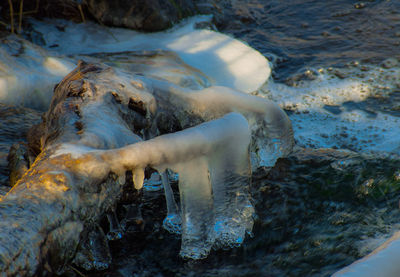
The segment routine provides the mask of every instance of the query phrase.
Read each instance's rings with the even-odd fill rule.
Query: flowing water
[[[162,191],[144,190],[138,197],[137,192],[132,192],[137,198],[133,204],[124,199],[118,209],[118,215],[127,230],[123,239],[109,242],[114,262],[107,271],[86,274],[112,276],[327,276],[370,252],[400,227],[399,193],[400,189],[399,157],[400,153],[400,135],[397,131],[400,118],[400,50],[400,1],[307,1],[249,0],[245,1],[230,1],[220,12],[226,18],[218,24],[219,30],[242,40],[259,51],[271,61],[273,78],[256,94],[277,101],[288,113],[293,123],[296,142],[299,147],[291,157],[279,161],[269,173],[260,171],[253,175],[252,193],[257,215],[253,237],[248,237],[241,248],[215,251],[205,260],[193,262],[179,259],[180,238],[162,229],[162,221],[166,213]],[[22,108],[0,106],[1,144],[0,182],[5,191],[7,182],[6,156],[9,148],[14,142],[23,141],[28,127],[41,119],[38,112]]]
[[[243,40],[269,58],[274,62],[274,79],[282,81],[308,69],[313,69],[335,67],[342,67],[349,63],[357,61],[378,64],[388,58],[398,58],[400,42],[400,2],[387,0],[373,1],[351,1],[347,0],[329,1],[312,0],[276,1],[248,0],[245,5],[242,1],[232,1],[232,10],[228,11],[231,15],[231,21],[226,21],[220,29],[224,32],[229,33]]]

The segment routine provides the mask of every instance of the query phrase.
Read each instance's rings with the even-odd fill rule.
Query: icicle
[[[143,178],[143,170],[144,166],[150,166],[163,173],[167,167],[179,174],[179,186],[181,206],[182,234],[181,256],[185,258],[199,259],[205,258],[213,247],[233,247],[241,244],[247,232],[251,231],[253,224],[253,208],[250,201],[248,190],[248,181],[250,169],[248,148],[250,141],[250,132],[247,120],[241,114],[231,113],[219,119],[210,121],[182,131],[157,137],[147,141],[140,142],[115,150],[104,151],[103,158],[113,165],[113,171],[120,171],[122,167],[134,169],[135,187],[138,188],[142,186]],[[162,178],[166,188],[167,205],[169,205],[169,212],[173,213],[178,209],[174,207],[172,191],[167,182],[167,177],[164,173]]]
[[[139,190],[140,189],[143,187],[144,177],[144,169],[142,168],[135,168],[132,173],[133,175],[133,181],[135,189]]]
[[[207,257],[215,240],[213,227],[214,223],[214,217],[212,191],[211,183],[208,177],[208,162],[206,158],[201,157],[197,159],[177,165],[174,169],[180,172],[179,188],[181,201],[182,235],[182,239],[180,255],[184,258],[201,259]]]
[[[167,215],[163,222],[163,228],[172,233],[180,234],[181,232],[181,223],[182,223],[180,215],[179,209],[175,201],[172,188],[171,188],[168,176],[167,170],[161,174],[161,178],[164,188],[165,195],[167,206]]]
[[[254,210],[251,204],[248,189],[250,175],[249,166],[249,160],[242,157],[247,157],[247,148],[239,147],[234,144],[229,144],[223,149],[211,156],[209,160],[211,182],[212,182],[214,202],[215,226],[216,243],[214,248],[237,247],[242,243],[247,232],[251,232],[253,221],[252,217]]]
[[[163,189],[163,185],[162,183],[160,174],[157,172],[153,172],[150,177],[150,178],[144,180],[143,189],[146,191],[152,192],[155,191],[159,191]]]
[[[120,174],[122,175],[118,176],[117,181],[120,185],[124,185],[126,181],[126,177],[125,174]]]
[[[108,212],[107,213],[107,218],[109,222],[109,231],[106,236],[108,240],[116,240],[121,239],[123,235],[123,231],[116,216],[115,211],[110,211]]]

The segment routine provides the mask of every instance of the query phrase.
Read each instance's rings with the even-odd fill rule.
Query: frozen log
[[[66,265],[72,261],[89,230],[95,229],[101,217],[113,208],[122,192],[126,170],[132,170],[136,188],[143,185],[144,169],[149,166],[161,171],[169,168],[180,172],[180,184],[182,227],[182,256],[192,258],[204,258],[214,244],[222,246],[241,243],[246,232],[251,231],[253,210],[246,191],[249,173],[248,145],[250,141],[250,129],[253,135],[269,131],[283,136],[278,139],[286,143],[289,152],[293,140],[290,123],[285,114],[276,106],[259,98],[220,88],[209,88],[202,91],[188,91],[159,80],[153,80],[100,65],[80,63],[56,88],[50,107],[41,124],[33,128],[38,139],[29,142],[34,152],[40,152],[34,163],[8,194],[0,200],[0,269],[7,275],[33,275],[43,271],[62,273]],[[223,104],[219,111],[211,104]]]

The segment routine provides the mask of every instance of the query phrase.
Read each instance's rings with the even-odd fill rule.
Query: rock
[[[395,58],[389,58],[385,60],[381,63],[381,66],[386,69],[389,69],[394,67],[398,65],[398,60]]]
[[[126,27],[139,30],[150,31],[160,31],[168,28],[183,18],[195,14],[195,6],[191,0],[170,0],[166,1],[162,0],[151,0],[147,1],[139,0],[130,1],[126,0],[87,0],[83,2],[87,5],[88,12],[99,22],[106,25],[121,27]]]
[[[184,18],[195,14],[197,11],[196,7],[192,0],[170,0],[166,1],[160,0],[136,0],[132,1],[126,0],[118,0],[114,1],[106,0],[67,0],[63,1],[59,0],[44,0],[42,1],[25,1],[23,4],[23,20],[30,15],[39,19],[44,17],[57,18],[62,18],[76,22],[84,22],[89,19],[93,19],[101,24],[118,27],[125,27],[138,30],[149,31],[158,31],[167,29]],[[0,19],[7,23],[7,27],[11,32],[11,25],[15,25],[13,31],[19,32],[19,19],[18,12],[20,8],[21,1],[12,0],[12,9],[14,12],[14,16],[10,18],[10,7],[8,3],[0,11]],[[22,32],[25,32],[26,27],[30,28],[28,23],[22,22]],[[24,33],[25,36],[29,36],[29,34]]]

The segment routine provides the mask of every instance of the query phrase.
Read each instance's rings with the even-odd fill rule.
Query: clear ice
[[[230,123],[232,127],[225,139],[221,140],[217,137],[211,139],[212,147],[208,146],[201,155],[195,155],[189,160],[178,162],[168,166],[179,174],[180,211],[176,204],[166,171],[161,174],[166,196],[168,214],[164,222],[164,228],[171,232],[183,234],[180,255],[184,258],[199,259],[206,258],[212,248],[223,248],[240,246],[246,234],[251,232],[253,224],[253,215],[254,211],[248,190],[250,170],[249,154],[250,132],[247,125],[247,121],[243,117],[236,114],[236,118]],[[220,120],[211,121],[211,124],[225,124]],[[239,127],[245,122],[246,128]]]
[[[181,206],[182,234],[182,242],[180,255],[185,258],[199,259],[207,257],[212,247],[217,248],[233,247],[238,246],[242,243],[247,232],[251,232],[253,224],[253,211],[248,190],[249,178],[249,164],[248,151],[249,139],[240,138],[232,138],[207,156],[201,156],[190,161],[178,164],[175,168],[179,174],[179,187]]]
[[[175,201],[173,191],[170,184],[169,179],[168,170],[167,170],[161,174],[161,178],[164,189],[167,206],[167,215],[163,222],[163,225],[164,229],[165,229],[171,233],[181,234],[181,223],[180,211]]]
[[[164,222],[164,227],[175,234],[181,232],[182,239],[180,255],[184,258],[199,259],[206,258],[212,248],[220,248],[235,247],[241,245],[247,233],[251,232],[253,224],[253,216],[254,210],[250,200],[249,189],[250,166],[249,149],[251,133],[247,119],[239,113],[230,113],[220,118],[209,121],[181,131],[156,137],[152,139],[135,143],[122,148],[103,151],[102,155],[112,167],[112,172],[123,172],[128,168],[133,169],[134,181],[143,184],[143,168],[150,166],[159,172],[165,189],[168,213],[167,217]],[[173,193],[169,183],[168,170],[179,173],[180,208],[176,205]],[[172,172],[171,179],[176,178]]]
[[[106,215],[109,222],[109,231],[106,236],[108,240],[117,240],[121,239],[123,235],[123,231],[121,227],[117,217],[115,211],[108,211]]]

